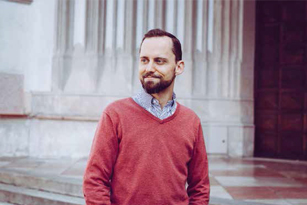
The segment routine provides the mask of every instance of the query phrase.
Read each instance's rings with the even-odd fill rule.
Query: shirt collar
[[[138,95],[139,95],[139,99],[142,101],[140,103],[144,105],[147,108],[151,107],[153,105],[159,105],[160,107],[159,101],[151,95],[147,93],[144,89],[141,89],[141,90]],[[176,100],[176,95],[173,91],[172,100],[169,100],[166,105],[168,105],[172,107],[174,104]]]

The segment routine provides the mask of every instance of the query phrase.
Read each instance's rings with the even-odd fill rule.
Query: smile
[[[147,77],[143,79],[145,80],[149,81],[147,80],[154,81],[159,79],[161,78],[153,77]]]
[[[147,79],[159,79],[156,77],[144,77]]]

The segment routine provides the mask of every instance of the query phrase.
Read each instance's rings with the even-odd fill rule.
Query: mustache
[[[161,78],[161,76],[153,73],[145,73],[141,76],[144,78],[150,77],[155,78]]]

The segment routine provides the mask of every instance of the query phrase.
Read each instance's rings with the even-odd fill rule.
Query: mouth
[[[144,82],[148,82],[146,83],[153,82],[158,82],[156,81],[160,78],[152,77],[145,77],[144,80]]]
[[[159,79],[162,77],[158,75],[154,75],[146,74],[144,76],[143,74],[143,79]]]
[[[158,79],[160,78],[149,76],[147,77],[143,78],[145,79]]]

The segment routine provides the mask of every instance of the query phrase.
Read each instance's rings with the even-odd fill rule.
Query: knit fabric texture
[[[177,103],[177,108],[174,114],[167,118],[162,120],[156,117],[141,107],[131,98],[126,98],[115,102],[109,105],[104,111],[100,120],[96,131],[84,176],[83,185],[83,191],[87,205],[106,205],[205,205],[209,204],[209,191],[210,193],[208,170],[208,163],[201,125],[200,121],[196,114],[191,110]],[[186,189],[186,182],[188,185]]]

